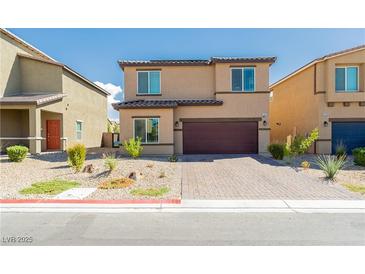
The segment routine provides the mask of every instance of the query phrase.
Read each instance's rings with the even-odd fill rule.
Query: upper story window
[[[358,91],[359,83],[359,68],[356,66],[347,66],[343,67],[336,67],[335,78],[335,86],[336,92],[354,92]]]
[[[160,71],[138,71],[137,74],[137,79],[138,85],[137,90],[137,94],[160,94],[161,92],[160,85],[161,87],[160,76]]]
[[[253,92],[255,89],[255,68],[253,67],[244,67],[240,68],[232,68],[231,71],[231,81],[232,91],[236,91]]]

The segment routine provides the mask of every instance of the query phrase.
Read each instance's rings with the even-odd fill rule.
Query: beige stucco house
[[[276,57],[246,58],[221,58],[215,57],[208,60],[161,60],[139,61],[119,61],[119,65],[124,72],[124,83],[125,101],[113,105],[120,114],[120,137],[121,141],[141,136],[144,147],[143,154],[174,154],[235,153],[258,153],[265,152],[270,139],[269,110],[269,68],[275,61]]]
[[[102,134],[106,130],[107,112],[107,100],[108,92],[99,87],[67,66],[58,62],[5,29],[0,29],[0,120],[1,124],[0,131],[0,142],[2,148],[11,144],[23,144],[29,146],[31,154],[51,150],[64,150],[67,146],[77,143],[82,143],[89,147],[100,147]]]
[[[330,54],[314,60],[302,67],[270,86],[272,94],[270,109],[271,138],[273,142],[286,140],[287,136],[299,134],[304,135],[308,133],[314,128],[319,128],[320,136],[312,151],[316,153],[334,153],[337,145],[342,143],[346,146],[349,154],[353,148],[365,145],[365,45]]]

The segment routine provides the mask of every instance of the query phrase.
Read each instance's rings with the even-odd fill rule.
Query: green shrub
[[[169,155],[168,160],[170,162],[177,162],[178,160],[178,158],[176,154],[174,154],[170,156]]]
[[[77,144],[67,149],[68,159],[68,164],[77,172],[79,172],[82,168],[84,164],[86,157],[86,149],[85,145],[81,144]]]
[[[143,149],[142,145],[141,144],[141,138],[139,137],[135,138],[137,139],[132,138],[127,141],[124,141],[123,146],[123,147],[128,154],[133,158],[137,158],[140,156]]]
[[[268,147],[268,151],[270,152],[274,159],[281,160],[284,158],[285,150],[286,145],[284,144],[270,144]]]
[[[104,157],[104,166],[110,171],[112,171],[116,169],[117,165],[117,160],[114,153],[110,154],[105,154]]]
[[[365,147],[360,147],[352,150],[352,153],[354,157],[354,160],[355,164],[362,166],[365,166]]]
[[[319,131],[316,127],[314,130],[312,130],[308,137],[304,138],[306,137],[299,135],[295,136],[295,137],[292,143],[288,148],[290,154],[294,156],[300,155],[306,153],[312,144],[318,139],[319,135]]]
[[[338,157],[342,157],[340,156],[346,155],[347,148],[346,147],[343,143],[342,141],[341,141],[337,143],[335,149],[335,155]]]
[[[13,145],[15,146],[10,146],[6,148],[6,151],[10,161],[15,162],[19,162],[23,161],[29,151],[27,147],[19,145]]]
[[[344,155],[339,157],[328,155],[318,155],[317,158],[316,162],[317,164],[325,174],[327,179],[334,180],[336,175],[340,169],[342,169],[346,162],[345,156]]]

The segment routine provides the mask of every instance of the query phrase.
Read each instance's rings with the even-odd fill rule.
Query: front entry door
[[[46,121],[47,125],[47,150],[50,149],[56,149],[54,150],[60,149],[60,120],[48,120]]]

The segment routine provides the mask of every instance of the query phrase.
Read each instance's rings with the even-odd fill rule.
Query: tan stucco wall
[[[236,63],[232,64],[228,63],[216,63],[215,66],[215,72],[216,92],[224,92],[231,91],[231,67],[254,66],[255,68],[255,73],[256,77],[255,88],[256,91],[268,91],[269,83],[269,64],[265,63],[253,63],[255,64],[247,63]]]
[[[159,68],[154,67],[150,68],[148,67],[138,68],[138,70],[146,70],[150,69],[154,70],[159,69],[161,70],[161,96],[142,96],[156,99],[169,98],[214,98],[214,66],[167,66]],[[126,100],[130,100],[138,98],[141,99],[142,97],[136,95],[137,91],[137,67],[126,67],[124,70],[124,91]]]
[[[364,91],[365,81],[365,50],[348,54],[326,60],[310,67],[273,87],[273,97],[270,104],[271,134],[271,141],[284,141],[289,134],[293,134],[293,130],[300,134],[306,134],[313,128],[318,127],[320,134],[316,149],[317,153],[331,153],[331,138],[332,134],[331,129],[331,119],[340,118],[365,118],[365,107],[359,106],[359,102],[365,102],[365,92],[347,93],[335,93],[335,69],[336,65],[360,65],[360,70],[359,75],[360,91]],[[343,102],[351,102],[349,107],[344,107]],[[334,103],[334,107],[328,107],[328,102]],[[328,121],[328,126],[324,126],[324,121]],[[281,122],[281,127],[276,124]],[[316,74],[316,82],[313,81]]]
[[[159,143],[162,145],[144,145],[143,154],[173,154],[174,152],[173,120],[173,109],[169,108],[170,109],[126,109],[120,110],[120,125],[121,129],[120,134],[120,140],[123,142],[128,139],[133,138],[133,129],[134,117],[157,117],[160,119],[159,126]]]
[[[48,93],[61,93],[63,89],[62,88],[62,67],[58,66],[59,65],[50,64],[22,57],[18,58],[20,59],[21,87],[22,94],[41,93],[43,92]]]
[[[67,144],[71,145],[77,142],[82,142],[88,147],[98,147],[101,145],[102,133],[106,131],[107,113],[107,96],[91,85],[72,74],[67,70],[59,66],[17,56],[17,53],[33,55],[40,58],[23,46],[15,42],[7,36],[0,32],[1,36],[0,43],[1,49],[0,60],[1,72],[0,77],[1,85],[0,96],[12,94],[21,94],[47,92],[48,93],[65,93],[66,97],[55,103],[39,106],[35,111],[34,106],[30,105],[8,106],[1,104],[0,109],[19,109],[26,108],[30,109],[29,123],[28,127],[34,129],[29,132],[30,137],[39,137],[44,136],[45,128],[45,118],[41,114],[48,115],[45,111],[62,114],[61,132],[62,136],[67,138]],[[76,140],[76,120],[83,120],[83,137],[81,141]],[[40,145],[40,141],[36,141],[39,147],[45,148],[45,144]],[[7,119],[8,115],[4,115],[1,119]]]
[[[138,98],[153,98],[157,99],[168,98],[177,98],[181,99],[186,98],[192,99],[209,98],[214,98],[214,93],[231,91],[231,67],[254,66],[255,68],[256,78],[255,91],[268,91],[269,81],[269,64],[265,63],[260,63],[256,64],[246,63],[231,64],[223,63],[218,63],[213,65],[189,66],[173,66],[151,67],[124,67],[125,99],[130,100]],[[161,96],[137,96],[137,70],[147,70],[149,69],[154,70],[161,70]]]
[[[294,76],[273,89],[273,95],[270,105],[270,107],[271,142],[285,142],[288,135],[299,134],[304,135],[310,132],[314,128],[319,126],[319,106],[320,100],[325,95],[321,94],[314,95],[314,68],[311,67],[299,74]]]
[[[0,98],[5,94],[13,94],[19,92],[21,88],[20,73],[20,58],[17,57],[17,53],[27,54],[31,55],[30,51],[24,48],[24,49],[17,46],[15,42],[7,36],[0,32],[0,85]]]

